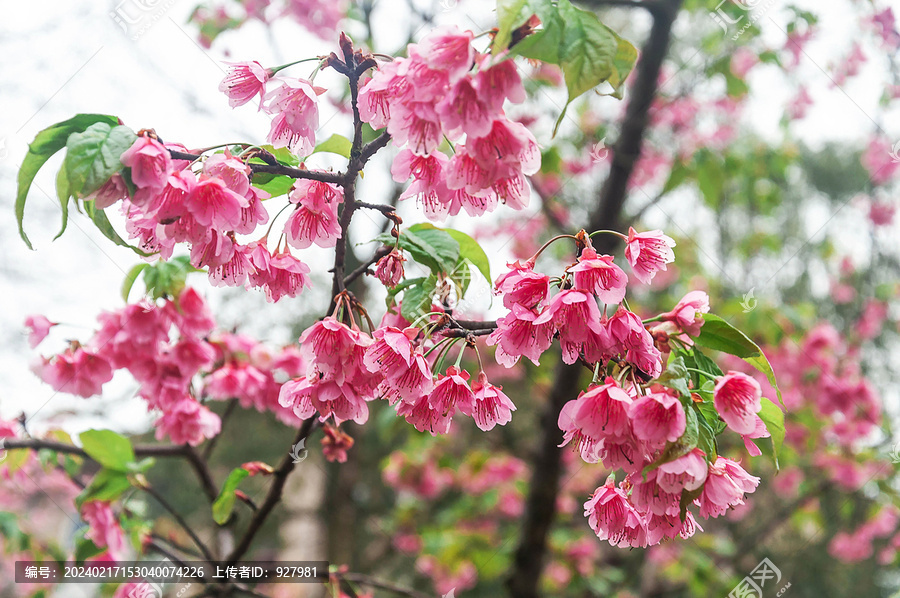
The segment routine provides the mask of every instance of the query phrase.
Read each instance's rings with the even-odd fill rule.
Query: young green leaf
[[[763,397],[761,402],[762,407],[758,415],[763,421],[770,436],[772,456],[776,469],[781,468],[778,459],[778,454],[782,447],[785,436],[784,413],[774,402],[767,398]],[[765,447],[760,447],[761,451]],[[761,441],[765,439],[758,439]]]
[[[123,282],[121,290],[122,299],[127,302],[132,288],[137,279],[144,270],[149,267],[149,264],[143,263],[136,265],[130,269]]]
[[[84,451],[93,459],[106,468],[116,471],[128,471],[128,465],[135,461],[135,455],[129,439],[111,430],[89,430],[78,435]]]
[[[240,467],[232,470],[225,482],[220,493],[212,505],[212,513],[214,521],[220,525],[224,525],[230,517],[234,506],[235,498],[235,491],[240,483],[244,478],[248,477],[249,473],[246,469]]]
[[[252,175],[252,182],[253,186],[270,194],[271,197],[276,197],[284,195],[290,192],[293,186],[295,179],[286,175],[276,175],[269,173],[256,173]]]
[[[777,385],[775,375],[770,363],[759,347],[742,332],[718,316],[708,313],[703,315],[704,321],[701,333],[695,340],[696,344],[733,355],[742,358],[759,371],[765,374],[768,380],[776,390],[781,403],[781,392]]]
[[[475,239],[463,232],[452,229],[442,229],[458,243],[459,247],[459,259],[471,262],[482,274],[490,285],[492,283],[489,260],[485,252]]]
[[[83,503],[91,500],[112,501],[116,499],[132,486],[127,475],[121,471],[117,471],[109,469],[101,469],[94,477],[91,482],[76,498],[75,504],[79,509]]]
[[[23,223],[24,215],[24,209],[28,193],[36,175],[49,158],[65,146],[70,134],[83,131],[93,124],[102,122],[111,126],[118,124],[118,118],[110,115],[90,114],[80,114],[68,120],[53,125],[39,132],[33,140],[18,172],[17,181],[18,185],[15,206],[15,211],[19,234],[29,249],[33,249],[30,241],[24,231]]]
[[[131,245],[121,238],[115,230],[102,209],[96,209],[93,201],[87,201],[83,203],[85,213],[89,216],[95,225],[105,237],[117,245],[128,248],[144,258],[151,255],[138,248]]]
[[[313,153],[325,152],[339,155],[349,160],[352,147],[352,142],[344,136],[337,134],[333,134],[328,138],[315,146]]]

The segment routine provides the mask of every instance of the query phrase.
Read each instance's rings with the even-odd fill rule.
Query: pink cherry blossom
[[[562,409],[558,418],[558,426],[564,433],[563,446],[573,440],[585,461],[594,462],[599,458],[597,452],[599,445],[606,441],[626,441],[632,439],[632,432],[627,410],[634,399],[611,378],[607,378],[604,384],[593,386],[580,394],[578,398],[567,402]]]
[[[431,392],[428,397],[428,402],[432,409],[449,417],[453,416],[457,409],[466,415],[472,416],[475,405],[475,396],[468,383],[469,375],[467,371],[461,370],[455,366],[450,366],[444,375],[439,375]]]
[[[283,296],[296,297],[305,288],[311,285],[309,274],[310,270],[309,266],[288,252],[281,252],[272,255],[268,263],[268,279],[264,287],[267,300],[273,303],[279,301]]]
[[[458,131],[474,138],[486,135],[491,131],[494,111],[484,101],[470,78],[462,78],[451,87],[449,91],[437,105],[436,110],[445,129],[453,132]],[[451,134],[456,138],[460,133]]]
[[[449,212],[451,194],[445,182],[445,173],[448,163],[447,157],[442,152],[433,152],[427,155],[419,155],[408,149],[400,150],[394,160],[391,169],[393,179],[399,183],[407,181],[411,177],[415,178],[413,182],[400,196],[400,200],[414,197],[429,219],[434,220],[443,220]]]
[[[699,336],[701,328],[704,322],[702,314],[709,312],[709,297],[704,291],[697,290],[688,292],[676,305],[672,311],[662,314],[661,318],[665,321],[671,321],[682,331],[693,337]]]
[[[102,385],[112,379],[113,371],[109,361],[102,356],[79,347],[73,350],[69,350],[48,360],[43,359],[35,365],[35,369],[39,376],[56,391],[70,393],[86,398],[101,393]]]
[[[703,486],[708,474],[708,465],[704,453],[699,449],[695,448],[690,452],[672,461],[660,465],[657,470],[656,482],[662,490],[672,493],[679,493],[683,490],[693,491]]]
[[[266,112],[274,116],[267,140],[276,148],[286,147],[297,156],[307,156],[312,153],[315,145],[315,133],[319,125],[317,101],[318,90],[310,82],[303,79],[290,79],[278,78],[279,87],[265,95],[266,104],[263,108]]]
[[[617,353],[625,353],[626,360],[635,365],[651,378],[658,377],[662,370],[662,357],[661,353],[654,343],[653,338],[644,326],[641,319],[634,313],[622,307],[607,321],[606,327],[609,337],[609,342],[614,346]]]
[[[299,205],[285,223],[285,234],[290,245],[299,249],[304,249],[314,244],[325,248],[334,247],[341,235],[341,230],[337,215],[338,206],[343,200],[343,193],[338,187],[323,182],[307,180],[297,180],[289,196],[290,201]]]
[[[30,347],[33,349],[49,334],[50,328],[57,325],[42,315],[28,315],[25,320],[25,325],[29,330],[29,335],[28,339]]]
[[[633,426],[635,436],[653,446],[660,447],[667,442],[674,442],[683,435],[686,427],[686,417],[684,409],[679,399],[671,394],[663,392],[656,392],[638,398],[629,407],[628,414]]]
[[[256,96],[260,95],[260,107],[261,109],[266,84],[270,77],[270,72],[255,61],[228,63],[229,66],[225,77],[219,85],[219,91],[225,93],[229,99],[229,105],[233,108],[246,104]]]
[[[592,330],[596,333],[601,332],[600,312],[594,297],[586,292],[574,289],[567,289],[556,294],[550,302],[549,309],[553,319],[553,325],[560,333],[560,344],[563,350],[563,362],[570,364],[575,363],[583,346],[588,337],[588,330]]]
[[[185,398],[166,410],[156,422],[156,439],[161,440],[167,435],[174,444],[188,444],[195,447],[204,440],[215,436],[221,431],[221,422],[220,417],[193,399]]]
[[[869,143],[861,158],[861,163],[868,172],[872,183],[876,185],[882,185],[892,180],[900,166],[900,161],[893,159],[893,150],[891,142],[883,137],[873,137]]]
[[[714,463],[710,465],[707,478],[700,496],[696,501],[700,508],[699,513],[702,518],[717,517],[723,514],[731,507],[744,504],[744,494],[754,492],[760,480],[746,472],[738,462],[719,456]]]
[[[131,169],[131,178],[141,193],[132,200],[135,205],[143,205],[151,196],[160,192],[166,184],[168,176],[173,168],[169,151],[157,140],[145,135],[138,138],[131,147],[121,155],[120,160],[123,165]]]
[[[578,260],[578,264],[570,269],[573,275],[574,288],[593,294],[604,304],[617,304],[621,302],[625,295],[628,280],[625,274],[613,261],[613,257],[606,255],[599,256],[593,248],[585,248]]]
[[[434,436],[441,434],[446,434],[449,430],[453,413],[446,412],[432,406],[430,395],[423,395],[413,402],[399,401],[396,406],[398,415],[404,418],[418,430],[422,432],[428,430]]]
[[[492,111],[498,112],[502,109],[503,101],[507,99],[514,103],[522,103],[526,98],[525,90],[522,85],[520,76],[513,60],[509,60],[507,52],[502,52],[494,57],[488,57],[482,60],[475,78],[475,85],[483,102],[485,102]]]
[[[666,271],[666,264],[674,262],[674,253],[671,248],[675,246],[675,242],[659,230],[637,233],[633,228],[629,228],[625,255],[631,266],[636,277],[645,284],[650,284],[657,271]]]
[[[406,260],[397,249],[393,249],[390,253],[379,259],[376,265],[375,276],[382,284],[389,288],[393,288],[399,283],[403,276],[404,272],[402,263]]]
[[[600,540],[607,540],[612,546],[635,546],[646,545],[646,528],[642,518],[623,490],[615,486],[614,478],[610,475],[605,485],[597,488],[588,501],[584,503],[584,514],[587,518],[592,529]]]
[[[119,201],[128,197],[127,187],[121,175],[117,172],[112,175],[101,187],[84,198],[86,200],[93,200],[96,209],[103,209],[112,205]]]
[[[185,200],[185,207],[199,224],[205,226],[211,226],[225,230],[232,230],[241,221],[241,210],[249,205],[248,200],[242,195],[229,188],[222,179],[209,177],[202,175]]]
[[[719,414],[729,427],[739,434],[749,434],[753,432],[756,426],[756,414],[761,410],[761,388],[756,380],[741,372],[730,371],[724,376],[718,379],[714,391],[714,405]]]
[[[118,562],[124,561],[126,556],[126,538],[117,518],[108,501],[91,500],[82,504],[80,512],[81,516],[88,525],[88,530],[85,534],[86,538],[90,540],[99,548],[106,548],[111,558]]]
[[[483,431],[489,431],[497,425],[504,425],[512,420],[511,412],[517,409],[508,396],[502,392],[502,387],[491,384],[482,370],[471,388],[474,394],[475,401],[472,416],[479,428]]]
[[[551,346],[554,329],[552,314],[549,310],[539,313],[515,303],[509,314],[497,320],[497,329],[488,336],[486,343],[490,346],[497,345],[496,356],[497,363],[511,368],[521,356],[525,356],[532,361],[535,365],[539,365],[540,356]]]
[[[471,44],[474,37],[471,31],[461,32],[456,26],[444,26],[434,30],[420,43],[418,48],[426,63],[432,69],[447,71],[452,80],[463,76],[472,66],[474,59],[474,50]]]
[[[496,293],[503,295],[503,304],[507,309],[511,309],[517,304],[529,309],[537,307],[546,299],[549,293],[549,276],[533,271],[534,264],[530,261],[523,264],[518,261],[506,265],[511,269],[496,279],[495,284]]]

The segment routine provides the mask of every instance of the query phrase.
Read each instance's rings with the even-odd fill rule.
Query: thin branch
[[[386,204],[373,204],[364,202],[356,201],[355,203],[356,207],[374,210],[379,211],[386,215],[394,213],[396,208],[393,206]]]
[[[292,472],[295,466],[293,457],[289,454],[284,457],[273,475],[273,481],[263,502],[255,513],[247,529],[234,549],[228,556],[226,560],[228,565],[234,565],[248,550],[255,536],[276,504],[280,501],[288,475]],[[314,416],[303,421],[294,440],[294,446],[307,438],[313,430],[318,418]]]
[[[314,171],[286,166],[279,164],[269,164],[247,163],[253,173],[264,173],[282,175],[297,179],[304,179],[313,180],[335,184],[342,184],[347,179],[347,174],[343,173],[336,173],[321,171]],[[170,156],[174,159],[193,161],[199,159],[201,155],[177,151],[173,150],[169,150]]]
[[[206,559],[211,563],[216,562],[210,551],[184,519],[164,497],[148,484],[142,484],[137,486],[154,498],[175,520],[179,525],[188,535],[201,552]]]
[[[183,553],[196,558],[202,558],[202,554],[194,549],[176,542],[157,533],[152,532],[148,535],[154,540],[160,542],[164,542]]]
[[[213,501],[219,492],[206,464],[193,448],[188,445],[135,445],[134,450],[136,457],[159,457],[168,458],[179,457],[187,459],[199,477],[206,495]],[[47,449],[60,453],[77,455],[88,459],[92,459],[83,449],[71,444],[55,441],[39,439],[6,439],[4,446],[7,449],[25,449],[36,450]]]
[[[391,252],[392,248],[388,246],[381,246],[373,255],[371,258],[344,277],[343,283],[346,288],[348,286],[358,278],[366,273],[370,267],[382,258]]]

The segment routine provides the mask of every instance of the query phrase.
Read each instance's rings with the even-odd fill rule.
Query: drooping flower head
[[[675,246],[674,240],[664,234],[661,230],[656,230],[639,233],[630,227],[625,251],[625,255],[630,264],[635,275],[638,279],[646,284],[650,283],[657,272],[666,270],[666,264],[674,262],[674,253],[671,248]]]
[[[751,434],[756,428],[756,414],[761,410],[761,389],[759,383],[751,377],[741,372],[731,371],[717,381],[714,391],[714,405],[719,414],[729,427],[740,434]]]
[[[256,96],[260,95],[260,110],[265,92],[265,86],[271,76],[268,70],[255,61],[228,63],[229,66],[225,77],[219,85],[219,91],[225,93],[229,99],[229,105],[233,108],[246,104]]]

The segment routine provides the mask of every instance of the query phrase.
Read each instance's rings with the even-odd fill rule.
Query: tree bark
[[[577,364],[569,366],[560,361],[545,410],[541,417],[539,445],[531,464],[532,471],[521,535],[514,557],[511,574],[507,582],[509,595],[515,598],[538,598],[539,582],[545,564],[549,534],[555,518],[562,466],[560,448],[562,434],[557,424],[559,412],[567,401],[576,397],[579,390],[582,367]],[[613,148],[613,158],[610,173],[600,191],[596,207],[590,214],[586,230],[616,229],[622,226],[621,218],[629,181],[642,148],[650,108],[656,94],[660,70],[669,46],[673,25],[683,0],[664,0],[647,6],[653,16],[653,26],[644,46],[618,140]],[[616,239],[609,235],[601,235],[594,246],[601,253],[612,253]]]

